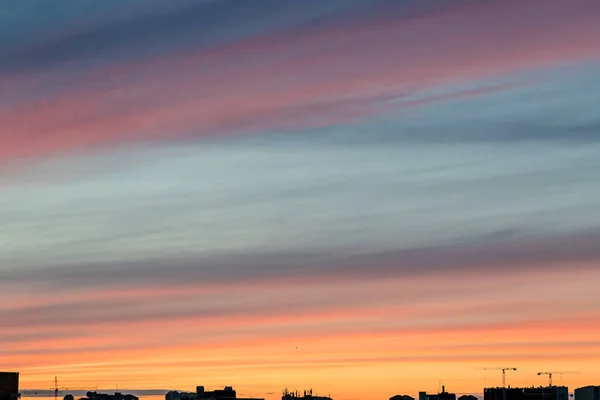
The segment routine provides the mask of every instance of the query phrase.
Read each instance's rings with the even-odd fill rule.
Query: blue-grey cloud
[[[15,46],[6,45],[0,66],[0,71],[17,71],[24,68],[50,67],[57,63],[80,59],[108,63],[118,58],[130,58],[146,56],[192,47],[198,51],[203,46],[227,43],[253,35],[275,30],[310,26],[323,18],[331,17],[360,6],[369,5],[374,0],[334,0],[327,2],[309,0],[301,2],[273,0],[260,0],[251,2],[231,0],[198,0],[180,2],[176,5],[167,6],[157,1],[146,2],[132,1],[124,3],[114,1],[65,3],[45,14],[31,4],[13,5],[13,18],[9,19],[12,24],[31,22],[42,25],[45,31],[30,25],[29,43],[26,36]],[[10,27],[4,27],[4,37],[11,37]],[[38,36],[41,30],[48,38]],[[14,37],[18,27],[13,27]]]
[[[258,0],[249,2],[233,0],[186,0],[171,4],[153,0],[149,1],[131,0],[121,1],[109,0],[98,2],[89,0],[65,1],[51,7],[32,0],[9,1],[3,8],[5,12],[0,18],[0,51],[9,57],[1,57],[0,72],[35,67],[47,67],[57,63],[82,58],[88,58],[105,63],[115,58],[128,58],[154,54],[162,51],[226,43],[253,35],[285,29],[318,27],[322,23],[337,17],[358,18],[385,7],[387,13],[406,18],[474,1],[470,0],[451,1],[447,0],[396,1],[384,0],[332,0],[325,2],[314,0],[297,1],[289,0]]]
[[[600,102],[597,94],[600,90],[599,62],[588,62],[567,67],[543,69],[511,76],[506,76],[477,83],[476,88],[489,88],[490,92],[460,99],[461,94],[473,89],[474,81],[467,86],[455,85],[436,87],[434,91],[417,91],[406,96],[387,100],[387,104],[394,104],[387,113],[379,118],[372,118],[356,123],[349,135],[345,126],[316,128],[305,132],[303,137],[333,145],[340,143],[351,143],[357,146],[373,146],[411,144],[439,144],[480,143],[518,144],[554,142],[558,145],[569,142],[581,144],[600,141],[600,115],[596,110]]]
[[[317,253],[255,253],[209,256],[158,258],[135,261],[93,262],[48,266],[44,265],[2,270],[2,284],[7,288],[16,285],[53,291],[84,287],[94,290],[114,288],[170,287],[191,285],[198,288],[209,288],[215,285],[246,286],[253,283],[297,282],[347,282],[377,280],[389,278],[407,278],[437,276],[465,277],[475,272],[488,276],[503,276],[511,272],[562,270],[569,263],[594,265],[600,258],[600,250],[597,245],[600,238],[598,231],[582,234],[533,240],[506,240],[487,242],[488,238],[482,238],[482,243],[469,243],[405,250],[381,252],[366,252],[359,248]]]
[[[598,229],[600,148],[593,130],[597,114],[590,94],[580,93],[596,84],[594,76],[578,72],[577,77],[561,72],[562,82],[528,86],[475,98],[431,104],[410,114],[374,119],[360,126],[347,124],[309,132],[281,132],[203,142],[189,142],[187,146],[153,146],[130,148],[49,161],[6,178],[0,203],[0,259],[5,269],[10,266],[162,258],[180,254],[207,255],[258,253],[319,253],[356,248],[375,253],[469,242],[494,242],[504,238],[513,240],[573,234]],[[572,135],[580,126],[589,126],[588,135]]]

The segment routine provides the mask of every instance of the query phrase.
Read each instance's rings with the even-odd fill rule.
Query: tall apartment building
[[[574,390],[575,400],[600,400],[600,386],[588,386],[584,387],[578,388]]]
[[[563,386],[552,386],[550,387],[513,388],[504,388],[500,387],[496,388],[484,388],[484,400],[569,400],[568,388]]]
[[[19,397],[19,373],[15,372],[0,372],[0,400],[7,400],[15,399]]]

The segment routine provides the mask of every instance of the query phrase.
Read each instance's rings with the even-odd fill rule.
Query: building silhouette
[[[442,386],[442,392],[441,392],[437,394],[428,394],[425,392],[419,392],[419,400],[456,400],[456,394],[446,392],[445,387],[446,386]]]
[[[459,397],[458,396],[458,400],[477,400],[479,399],[475,396],[471,395],[463,395]]]
[[[547,387],[527,388],[523,389],[524,391],[524,400],[569,400],[568,388],[563,386],[550,386],[552,387]]]
[[[312,389],[304,391],[302,396],[297,392],[291,392],[286,388],[283,392],[281,400],[332,400],[330,397],[313,395]]]
[[[412,397],[407,395],[396,395],[392,397],[388,400],[416,400]]]
[[[165,396],[165,400],[228,400],[232,399],[243,400],[265,400],[263,399],[238,398],[235,390],[230,385],[221,390],[206,391],[204,386],[197,386],[196,392],[186,392],[170,391]]]
[[[484,388],[484,400],[524,400],[524,393],[522,388],[509,388],[498,387],[494,388]]]
[[[19,372],[0,372],[0,400],[9,400],[16,399],[20,397],[19,390]]]
[[[513,388],[504,388],[500,387],[494,388],[484,388],[484,400],[569,400],[568,388],[563,386],[552,386],[550,387]]]
[[[110,394],[100,393],[94,391],[90,391],[86,393],[86,397],[79,400],[139,400],[138,397],[131,394],[123,394],[119,392],[115,392],[114,394]],[[66,400],[66,395],[65,398]]]
[[[574,390],[575,400],[600,400],[600,386],[588,386],[584,387],[578,388]]]

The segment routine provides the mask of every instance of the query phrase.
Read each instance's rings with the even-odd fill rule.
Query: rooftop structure
[[[456,394],[454,393],[450,393],[445,391],[445,386],[442,386],[442,392],[441,392],[437,394],[428,394],[425,392],[419,392],[419,400],[456,400]]]
[[[332,400],[330,397],[313,395],[312,389],[304,391],[302,396],[297,392],[289,392],[287,388],[283,390],[282,400]]]
[[[238,398],[235,390],[230,385],[221,390],[206,391],[204,386],[197,386],[196,391],[194,392],[186,392],[170,391],[165,396],[165,400],[228,400],[232,399],[241,400],[265,400],[263,399]]]
[[[123,394],[119,392],[115,392],[114,394],[110,394],[98,393],[94,391],[86,392],[86,397],[79,400],[139,400],[138,397],[131,394]]]

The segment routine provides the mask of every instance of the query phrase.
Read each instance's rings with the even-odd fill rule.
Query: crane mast
[[[507,367],[492,367],[490,368],[482,368],[480,369],[487,370],[497,370],[502,371],[502,387],[505,388],[506,386],[506,371],[517,371],[517,369],[513,367],[509,368]]]
[[[504,389],[506,387],[505,376],[505,372],[508,370],[516,371],[518,369],[514,368],[502,368],[502,384]]]
[[[552,382],[552,378],[553,374],[561,374],[559,375],[566,374],[578,374],[581,372],[577,371],[550,371],[548,372],[538,372],[537,374],[538,376],[543,375],[548,375],[549,381],[549,387],[551,387],[553,386]]]

